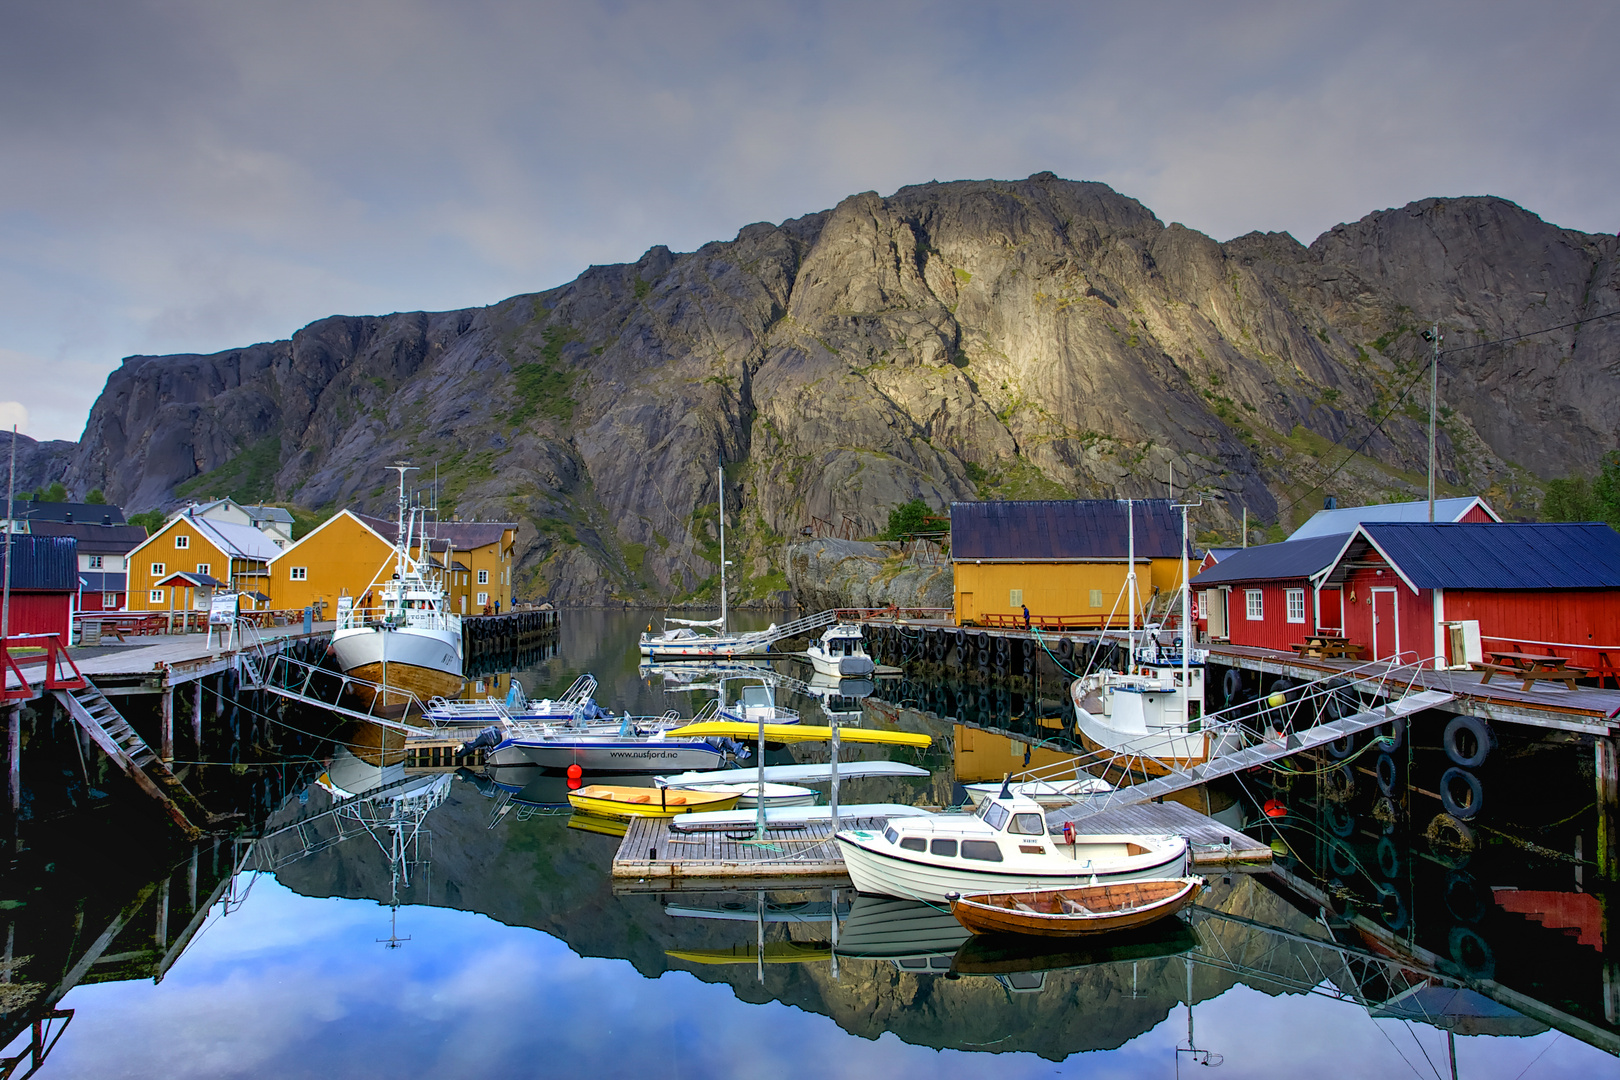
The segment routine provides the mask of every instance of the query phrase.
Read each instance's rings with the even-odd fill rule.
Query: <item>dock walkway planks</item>
[[[768,829],[764,844],[754,842],[752,827],[742,827],[732,832],[675,832],[665,818],[636,818],[631,821],[611,867],[618,888],[627,880],[645,883],[645,888],[697,887],[700,881],[770,878],[782,881],[787,888],[806,879],[849,879],[833,838],[830,822],[810,822],[802,829]],[[1268,865],[1273,855],[1269,846],[1181,804],[1168,802],[1120,807],[1086,818],[1084,832],[1186,835],[1192,845],[1194,870]],[[842,827],[880,831],[887,820],[882,818],[843,819]]]

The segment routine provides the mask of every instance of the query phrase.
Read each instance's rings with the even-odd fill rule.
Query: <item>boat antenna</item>
[[[403,461],[396,461],[393,465],[386,467],[399,472],[398,521],[396,541],[396,564],[398,573],[403,577],[407,571],[407,567],[410,533],[409,498],[406,491],[406,473],[417,470]]]
[[[1192,719],[1190,715],[1190,657],[1195,631],[1191,618],[1188,510],[1202,505],[1201,497],[1197,502],[1172,503],[1172,507],[1181,509],[1182,525],[1181,554],[1181,669],[1180,692],[1183,724],[1190,732]]]
[[[997,798],[1006,799],[1011,798],[1010,785],[1010,773],[1004,773],[1003,783]]]
[[[727,619],[727,602],[725,542],[725,501],[723,463],[717,466],[717,484],[719,491],[719,530],[720,552],[720,606],[721,634],[729,633]]]

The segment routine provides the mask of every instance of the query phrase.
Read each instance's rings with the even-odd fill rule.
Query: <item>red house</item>
[[[1235,550],[1194,577],[1191,586],[1199,593],[1199,610],[1210,638],[1235,644],[1287,651],[1310,634],[1341,631],[1343,620],[1339,591],[1331,587],[1318,590],[1314,578],[1329,569],[1349,538],[1346,534],[1283,542]]]
[[[1470,637],[1484,649],[1561,655],[1577,666],[1612,670],[1620,658],[1620,535],[1603,524],[1369,523],[1354,530],[1328,568],[1314,577],[1318,593],[1338,588],[1343,598],[1343,634],[1366,648],[1366,657],[1432,661],[1437,667],[1466,665],[1473,657]],[[1448,631],[1459,624],[1475,624],[1456,636]]]
[[[78,588],[76,542],[70,537],[43,537],[16,533],[10,537],[10,559],[6,554],[6,537],[0,534],[0,575],[9,575],[10,595],[8,630],[9,635],[34,634],[56,634],[64,646],[71,642],[71,608]]]

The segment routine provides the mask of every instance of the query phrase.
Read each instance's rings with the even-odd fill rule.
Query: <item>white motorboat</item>
[[[1031,798],[1045,810],[1069,807],[1087,798],[1106,794],[1113,790],[1113,785],[1100,778],[1083,775],[1070,780],[1037,780],[1016,782],[1006,785],[1012,794]],[[972,805],[976,807],[1002,790],[1003,783],[977,783],[964,786]]]
[[[678,770],[708,770],[723,767],[738,748],[728,740],[668,736],[669,729],[687,722],[672,712],[660,717],[624,717],[609,723],[568,726],[511,721],[493,726],[462,748],[463,752],[488,745],[485,761],[488,765],[501,766],[529,764],[560,771],[577,764],[584,772],[631,773],[662,773]]]
[[[1021,890],[1186,876],[1190,851],[1185,837],[1164,835],[1105,834],[1052,837],[1048,832],[1042,808],[1032,799],[1007,792],[984,801],[975,815],[937,814],[890,821],[884,831],[844,830],[835,837],[855,886],[862,892],[943,904],[949,895]]]
[[[819,639],[808,644],[805,654],[818,674],[837,678],[866,676],[875,672],[875,663],[865,649],[863,630],[861,625],[841,622],[828,627]]]
[[[378,588],[382,608],[370,611],[354,607],[353,597],[339,596],[331,647],[339,670],[372,686],[349,685],[349,693],[363,709],[409,706],[412,695],[418,701],[458,695],[464,685],[461,617],[450,612],[443,581],[423,568],[427,558],[427,540],[417,528],[420,512],[411,509],[405,486],[407,466],[399,465],[399,514],[393,577]],[[411,557],[413,543],[422,547],[423,561]],[[389,694],[393,687],[408,693]]]
[[[527,697],[520,681],[514,678],[504,701],[489,697],[479,701],[429,699],[424,715],[435,724],[464,727],[474,724],[498,724],[512,721],[556,725],[576,725],[594,722],[610,715],[596,703],[593,696],[598,684],[594,676],[588,673],[578,677],[568,689],[556,698],[532,699]]]

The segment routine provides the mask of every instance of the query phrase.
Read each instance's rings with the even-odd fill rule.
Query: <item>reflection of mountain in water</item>
[[[831,1017],[848,1032],[874,1039],[888,1030],[910,1043],[935,1047],[1030,1051],[1055,1060],[1080,1051],[1117,1047],[1162,1022],[1187,995],[1187,962],[1172,949],[1142,950],[1136,958],[1047,971],[1036,993],[1008,993],[1019,986],[993,977],[947,977],[952,957],[966,935],[939,912],[901,913],[886,930],[868,918],[862,941],[846,935],[839,946],[863,956],[840,955],[837,979],[824,957],[831,926],[820,920],[772,920],[766,927],[768,960],[799,953],[818,962],[765,964],[763,982],[755,965],[756,924],[736,917],[753,911],[757,894],[748,891],[719,898],[670,897],[672,903],[689,909],[711,903],[732,917],[713,919],[667,914],[660,895],[612,895],[608,871],[618,841],[565,828],[565,818],[544,816],[488,827],[492,802],[459,781],[426,823],[435,836],[432,871],[399,891],[400,901],[477,911],[510,925],[535,927],[559,938],[583,955],[626,959],[648,978],[676,968],[708,982],[729,984],[745,1002],[776,1000]],[[1325,930],[1253,880],[1240,876],[1211,890],[1211,904],[1254,921],[1289,929],[1294,938],[1278,937],[1244,923],[1209,919],[1198,927],[1199,937],[1219,946],[1220,955],[1243,957],[1297,972],[1315,964],[1308,939],[1325,937]],[[348,842],[320,851],[277,870],[282,884],[306,894],[389,900],[393,882],[388,861],[377,845]],[[1237,968],[1193,963],[1192,1000],[1205,1001],[1244,979]],[[735,965],[671,959],[669,951],[719,953],[737,954]],[[1300,991],[1286,984],[1259,986],[1270,993]],[[400,931],[408,934],[409,910],[402,913]],[[824,891],[804,898],[826,904]],[[793,951],[789,941],[813,948]]]

